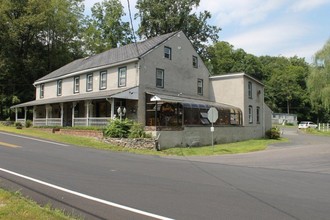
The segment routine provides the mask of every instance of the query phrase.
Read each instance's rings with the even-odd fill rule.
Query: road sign
[[[216,122],[218,118],[218,112],[216,108],[212,107],[208,110],[208,120],[212,123]]]

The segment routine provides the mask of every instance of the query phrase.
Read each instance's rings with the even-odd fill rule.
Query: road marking
[[[14,175],[40,184],[59,190],[68,193],[84,198],[100,203],[118,208],[132,212],[146,216],[162,220],[173,220],[173,219],[147,212],[133,208],[118,204],[108,201],[94,197],[84,194],[74,191],[55,185],[39,180],[20,174],[12,171],[1,168],[0,167],[0,171]]]
[[[12,134],[8,133],[0,132],[0,134],[4,134],[5,135],[17,137],[31,140],[42,142],[56,145],[63,146],[69,146],[69,145],[58,143],[49,141],[43,140],[38,139],[24,136]]]
[[[22,148],[20,146],[7,143],[3,142],[0,142],[0,146],[2,146],[14,148]]]

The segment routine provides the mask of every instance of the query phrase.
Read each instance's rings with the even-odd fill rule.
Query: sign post
[[[208,119],[211,123],[211,129],[210,129],[212,136],[212,148],[214,152],[214,136],[213,138],[214,128],[213,123],[217,121],[218,117],[218,112],[216,108],[212,107],[208,110]]]

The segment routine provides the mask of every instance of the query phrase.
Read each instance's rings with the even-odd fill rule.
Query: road
[[[284,136],[290,139],[289,143],[274,145],[265,151],[245,154],[204,157],[190,157],[186,158],[149,156],[89,149],[15,136],[0,131],[0,184],[6,187],[15,189],[20,188],[22,192],[42,203],[50,202],[56,207],[65,208],[68,212],[72,212],[87,219],[270,219],[329,219],[330,213],[330,138],[306,135],[294,129],[285,129]]]

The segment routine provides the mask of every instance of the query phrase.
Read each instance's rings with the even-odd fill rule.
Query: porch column
[[[74,117],[75,108],[77,104],[77,102],[73,102],[72,105],[72,127],[76,126],[75,125],[74,122],[75,115]]]
[[[46,127],[48,125],[49,111],[51,108],[51,106],[50,105],[46,105],[45,107],[46,111]]]
[[[64,114],[64,103],[60,103],[61,117],[61,127],[63,127],[63,122],[64,116],[63,118]]]
[[[27,107],[24,107],[24,113],[25,111],[24,118],[24,120],[26,124],[27,116]]]
[[[115,105],[114,107],[115,103],[115,102],[114,98],[111,98],[111,119],[115,118],[114,117],[115,112],[114,114],[115,111],[115,107],[114,109]]]
[[[33,106],[33,126],[35,126],[36,112],[36,106]]]
[[[85,101],[86,111],[86,126],[89,126],[89,107],[91,103],[91,101],[89,100],[87,101]]]
[[[15,122],[17,122],[18,118],[18,110],[19,109],[15,108]]]

